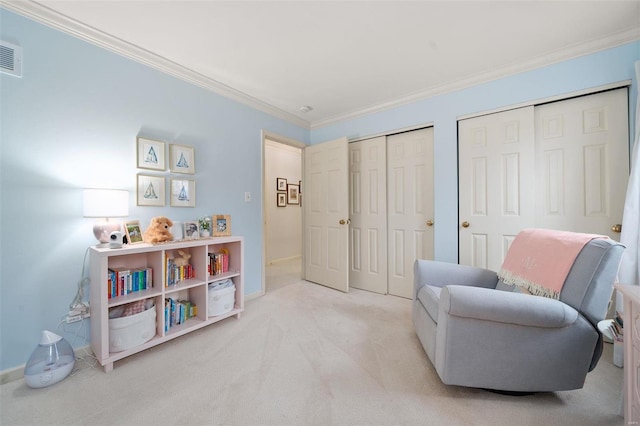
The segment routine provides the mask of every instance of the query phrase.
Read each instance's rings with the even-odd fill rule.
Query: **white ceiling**
[[[464,1],[174,1],[141,0],[137,1],[98,0],[72,1],[42,0],[38,2],[2,0],[1,5],[216,91],[311,128],[354,116],[446,92],[640,39],[640,1],[492,1],[486,0]],[[298,109],[303,105],[313,106],[312,112],[304,113]]]

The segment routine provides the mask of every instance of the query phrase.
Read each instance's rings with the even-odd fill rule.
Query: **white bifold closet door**
[[[350,216],[350,286],[357,288],[411,298],[413,285],[413,264],[416,259],[433,259],[433,127],[351,143],[350,148],[350,179],[351,193]]]
[[[459,121],[459,241],[460,263],[496,270],[500,267],[512,240],[521,229],[533,227],[608,235],[614,239],[619,239],[619,231],[612,230],[621,222],[629,170],[628,90],[624,88],[586,96],[467,119]]]

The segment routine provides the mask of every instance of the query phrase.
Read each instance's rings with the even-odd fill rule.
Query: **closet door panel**
[[[379,137],[349,144],[349,162],[351,196],[350,209],[350,263],[349,278],[351,287],[357,288],[383,294],[387,294],[387,253],[386,158],[386,137]]]
[[[498,271],[506,253],[504,241],[509,241],[521,229],[533,225],[535,184],[534,177],[534,116],[533,107],[527,107],[459,121],[459,218],[460,222],[459,237],[460,263]]]
[[[434,250],[433,245],[433,128],[427,128],[389,136],[387,142],[388,197],[389,201],[388,212],[389,263],[388,284],[389,294],[411,298],[413,286],[413,264],[416,259],[433,259]]]
[[[629,171],[627,88],[561,101],[539,106],[535,108],[536,134],[536,181],[540,183],[536,199],[536,215],[535,226],[545,228],[607,235],[617,240],[620,234],[613,231],[611,226],[621,223]]]

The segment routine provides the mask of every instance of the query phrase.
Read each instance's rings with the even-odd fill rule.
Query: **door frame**
[[[267,190],[267,183],[265,178],[266,170],[266,163],[265,154],[266,140],[270,140],[281,144],[303,149],[308,146],[301,141],[274,133],[266,130],[261,130],[261,174],[262,188],[260,200],[261,201],[262,235],[261,270],[261,292],[246,300],[263,296],[266,292],[266,251],[267,231],[266,226],[267,220],[266,199],[265,195]],[[302,176],[304,173],[304,161],[301,162]],[[302,250],[302,264],[304,268],[304,250]],[[302,235],[303,242],[304,244],[304,235]],[[303,268],[302,275],[304,277],[304,270]],[[304,223],[301,225],[304,227]]]

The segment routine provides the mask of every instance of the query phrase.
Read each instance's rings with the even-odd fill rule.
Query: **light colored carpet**
[[[620,413],[622,370],[611,364],[611,344],[582,390],[517,397],[499,395],[481,390],[443,385],[422,349],[412,328],[410,300],[355,290],[345,294],[300,280],[296,261],[268,267],[268,288],[265,296],[247,303],[241,319],[231,318],[116,363],[113,371],[106,374],[99,368],[82,367],[76,374],[49,388],[29,389],[22,379],[0,386],[0,422],[3,426],[16,425],[519,425],[623,425]]]

